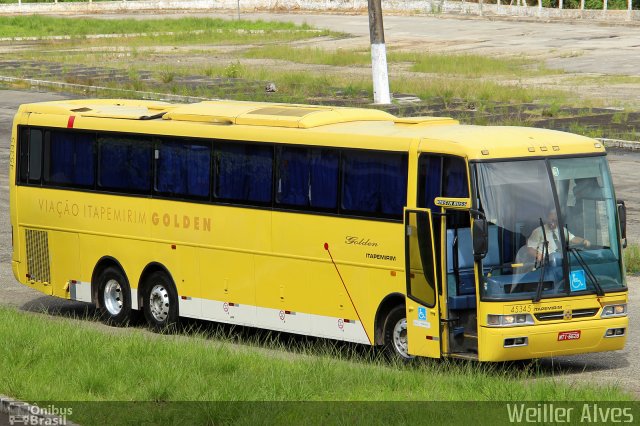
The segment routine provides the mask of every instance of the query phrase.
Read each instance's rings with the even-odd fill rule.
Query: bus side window
[[[277,149],[276,203],[287,206],[308,207],[324,210],[328,209],[335,210],[337,205],[339,153],[334,150],[315,148],[282,147]]]
[[[385,152],[369,152],[345,151],[343,155],[342,172],[342,207],[345,211],[356,214],[374,215],[398,218],[402,217],[403,208],[406,204],[407,168],[407,155]]]
[[[19,146],[18,169],[18,183],[28,183],[29,159],[29,129],[24,127],[20,129],[19,138]]]
[[[94,187],[94,164],[95,134],[75,133],[60,131],[50,131],[45,139],[45,157],[48,161],[45,162],[45,172],[44,174],[45,182],[60,185],[79,187]]]
[[[216,158],[215,198],[222,200],[253,204],[270,204],[272,199],[272,192],[273,180],[272,176],[273,166],[273,149],[272,145],[248,144],[234,144],[220,145],[215,154]]]
[[[36,129],[31,129],[29,139],[28,182],[31,183],[40,183],[42,172],[42,158],[43,136],[42,130]]]
[[[157,146],[156,155],[156,175],[155,190],[164,195],[172,195],[184,197],[208,198],[210,186],[211,150],[210,146],[175,141],[163,141]]]
[[[140,138],[125,136],[102,136],[99,141],[99,186],[108,189],[126,192],[147,194],[150,190],[152,180],[151,157],[151,146],[149,138]]]

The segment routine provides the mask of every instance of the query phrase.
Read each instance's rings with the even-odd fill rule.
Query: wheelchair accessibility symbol
[[[570,277],[570,281],[571,291],[579,291],[587,289],[586,283],[585,274],[584,270],[576,270],[571,272]]]
[[[426,308],[424,307],[419,307],[418,310],[418,320],[423,320],[424,322],[427,318],[426,317]]]

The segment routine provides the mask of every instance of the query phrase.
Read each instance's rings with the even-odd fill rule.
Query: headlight
[[[500,315],[489,314],[487,317],[487,325],[495,327],[509,327],[514,326],[533,325],[534,323],[533,317],[529,314]]]
[[[607,305],[603,307],[601,317],[603,318],[614,317],[627,316],[627,303],[622,304]]]

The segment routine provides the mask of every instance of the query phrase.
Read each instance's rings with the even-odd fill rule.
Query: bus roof
[[[123,131],[135,131],[135,122],[153,121],[154,134],[173,134],[170,127],[180,123],[191,129],[202,127],[198,133],[206,134],[211,132],[211,125],[223,125],[216,130],[216,136],[233,139],[234,133],[241,128],[245,128],[247,137],[264,136],[264,128],[289,130],[282,134],[282,142],[303,144],[343,145],[345,141],[354,141],[353,147],[400,150],[408,150],[412,141],[421,139],[420,150],[431,152],[445,152],[464,156],[470,159],[481,159],[551,155],[564,155],[605,151],[601,144],[592,139],[563,132],[523,127],[477,126],[459,125],[455,119],[440,117],[417,117],[399,118],[386,112],[375,109],[218,100],[189,104],[173,104],[157,101],[113,99],[79,99],[21,105],[20,111],[38,114],[80,117],[90,119],[114,119],[127,120],[117,127]],[[294,129],[313,129],[303,140],[288,133]],[[332,136],[331,143],[322,142],[328,134]],[[138,126],[143,133],[150,126]]]

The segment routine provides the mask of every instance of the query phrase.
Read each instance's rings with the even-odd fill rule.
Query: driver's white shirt
[[[559,246],[561,243],[559,231],[557,227],[552,230],[546,223],[544,227],[548,243],[548,252],[553,253],[559,251]],[[544,235],[541,227],[537,227],[532,233],[527,242],[527,246],[536,250],[541,253],[543,252],[544,240]],[[565,238],[570,242],[575,236],[565,228]]]

